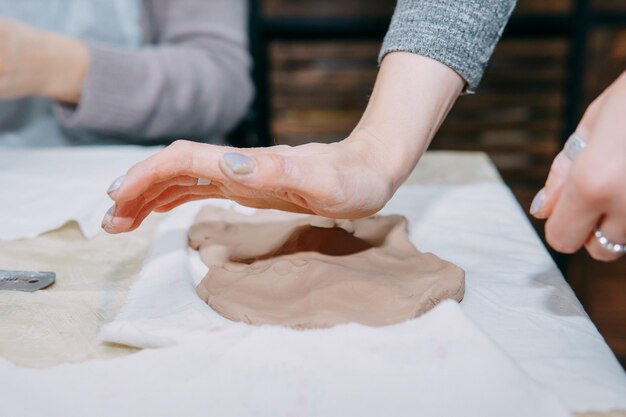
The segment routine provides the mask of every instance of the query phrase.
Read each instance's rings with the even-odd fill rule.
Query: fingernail
[[[541,208],[545,200],[546,196],[545,190],[543,189],[537,193],[533,199],[532,204],[531,202],[530,213],[531,215],[535,215]]]
[[[112,205],[106,213],[102,221],[101,226],[105,231],[109,231],[107,230],[113,229],[114,225],[113,223],[113,219],[116,209],[116,205]]]
[[[245,155],[238,153],[226,153],[221,156],[225,164],[234,174],[241,175],[249,174],[253,172],[255,167],[255,163],[253,159]]]
[[[107,191],[107,195],[108,193],[111,197],[111,194],[117,191],[120,187],[125,177],[125,175],[124,175],[115,179],[110,186]]]

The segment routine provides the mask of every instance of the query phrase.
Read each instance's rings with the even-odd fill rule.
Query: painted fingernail
[[[112,205],[106,213],[102,221],[101,226],[105,231],[109,231],[109,230],[113,229],[114,225],[113,223],[113,219],[116,209],[116,205]]]
[[[533,199],[532,204],[531,202],[530,213],[531,215],[535,215],[541,208],[545,200],[546,196],[545,190],[543,189],[537,193]]]
[[[124,175],[115,179],[110,186],[107,191],[107,195],[108,193],[111,197],[111,194],[117,191],[120,187],[125,177],[125,175]]]
[[[233,173],[239,175],[251,174],[254,170],[256,165],[253,159],[245,155],[238,153],[226,153],[221,156],[226,166]]]

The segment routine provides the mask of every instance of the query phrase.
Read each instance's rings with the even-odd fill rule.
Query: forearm
[[[80,98],[82,87],[89,63],[89,53],[86,44],[80,40],[48,32],[46,46],[41,52],[46,64],[45,73],[45,81],[42,87],[41,96],[57,101],[69,104],[74,104],[78,102]]]
[[[137,50],[121,48],[106,44],[90,43],[90,66],[84,81],[80,100],[75,107],[56,106],[56,116],[62,124],[71,128],[80,128],[146,139],[155,139],[179,137],[204,138],[217,137],[223,134],[245,114],[252,95],[252,86],[249,74],[250,60],[247,50],[246,21],[246,2],[242,0],[214,0],[207,2],[192,0],[153,0],[144,2],[153,44]]]
[[[463,88],[464,81],[457,73],[445,65],[426,57],[404,52],[387,54],[382,62],[373,92],[363,117],[347,142],[361,142],[360,146],[373,147],[385,160],[386,173],[391,180],[393,190],[397,189],[408,176],[430,143],[433,137]]]
[[[399,51],[409,52],[434,59],[453,69],[463,77],[468,91],[474,91],[478,85],[488,61],[515,5],[516,0],[398,0],[392,20],[380,53],[381,60],[387,53]]]
[[[215,50],[223,53],[212,56],[202,47],[179,45],[164,45],[144,48],[140,50],[122,50],[118,48],[95,44],[90,47],[92,67],[86,77],[80,102],[74,107],[56,107],[56,115],[65,126],[109,132],[141,138],[188,137],[207,137],[222,134],[236,122],[245,112],[253,90],[248,76],[248,62],[244,53],[229,55],[228,45],[216,45]]]
[[[75,103],[79,99],[82,85],[88,64],[89,56],[86,45],[82,41],[36,28],[19,21],[0,17],[0,99],[6,100],[17,99],[32,96],[37,96],[68,103]]]

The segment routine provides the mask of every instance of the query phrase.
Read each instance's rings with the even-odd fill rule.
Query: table
[[[122,346],[98,343],[97,336],[100,327],[113,319],[124,302],[127,292],[137,275],[162,215],[152,215],[140,229],[131,234],[113,236],[102,233],[90,240],[84,239],[77,225],[71,222],[56,230],[44,234],[34,239],[0,243],[0,269],[51,270],[57,272],[57,283],[48,289],[34,293],[4,292],[0,298],[0,355],[20,366],[42,368],[65,362],[79,362],[90,359],[115,357],[132,353],[134,349]],[[439,184],[454,185],[478,182],[502,182],[494,166],[485,154],[464,152],[428,152],[406,182],[412,184]],[[626,415],[626,411],[603,415]]]

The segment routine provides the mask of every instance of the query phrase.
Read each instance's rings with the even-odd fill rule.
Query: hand
[[[151,211],[167,211],[187,201],[208,198],[228,198],[247,206],[316,214],[334,218],[356,218],[368,216],[381,209],[412,170],[462,88],[464,82],[453,70],[431,59],[408,53],[390,53],[383,61],[371,99],[361,121],[350,136],[342,142],[331,144],[312,143],[295,147],[281,146],[253,149],[237,149],[180,141],[130,169],[125,177],[115,181],[108,193],[115,202],[103,220],[103,227],[107,232],[117,233],[135,230]],[[211,185],[198,185],[198,178],[211,180]]]
[[[87,70],[89,55],[87,46],[81,41],[67,37],[39,30],[18,21],[4,18],[0,18],[0,99],[15,99],[31,96],[40,96],[68,103],[76,103],[79,99],[83,81]]]
[[[545,229],[547,242],[556,250],[566,253],[572,253],[584,246],[594,259],[606,261],[613,261],[621,256],[602,247],[593,236],[593,232],[596,227],[612,242],[626,245],[626,71],[591,104],[585,113],[577,129],[577,133],[586,140],[587,145],[573,161],[562,152],[555,158],[545,186],[536,196],[531,208],[531,214],[538,218],[548,218]]]
[[[102,223],[107,232],[114,233],[135,230],[151,211],[163,212],[192,200],[211,198],[223,198],[236,201],[243,205],[258,208],[272,208],[295,212],[312,213],[334,218],[355,218],[367,216],[380,210],[395,191],[384,153],[375,139],[364,135],[356,135],[336,144],[313,143],[294,147],[284,146],[250,149],[238,149],[184,141],[177,141],[157,154],[134,166],[109,192],[116,203],[110,217]],[[196,185],[199,178],[212,180],[208,185]]]

